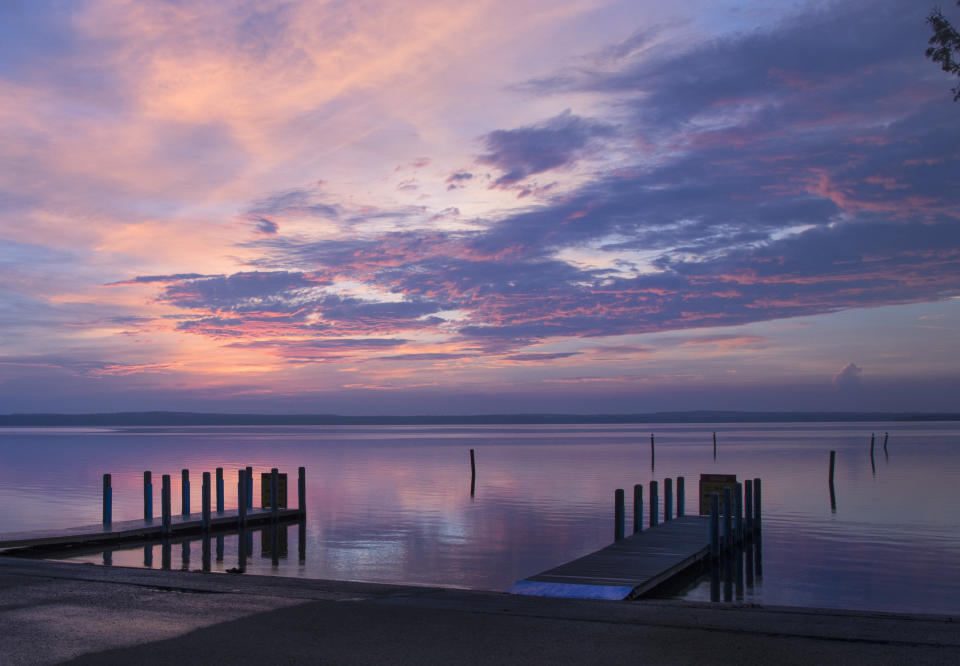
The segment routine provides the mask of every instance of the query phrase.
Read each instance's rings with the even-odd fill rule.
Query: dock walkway
[[[78,527],[0,534],[0,550],[60,545],[81,545],[118,542],[146,538],[162,538],[162,518],[123,521],[113,521],[110,525],[98,524]],[[201,530],[203,526],[202,513],[195,513],[187,515],[171,515],[171,536]],[[236,509],[210,513],[210,530],[238,527],[239,515]],[[246,525],[266,523],[274,518],[270,508],[250,508],[246,514]],[[278,509],[277,519],[286,521],[300,517],[299,509]]]
[[[536,596],[576,598],[614,599],[637,598],[709,556],[709,516],[683,516],[627,537],[591,554],[519,581],[510,589],[511,593]]]

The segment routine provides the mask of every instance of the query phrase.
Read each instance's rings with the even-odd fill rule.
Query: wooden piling
[[[654,527],[658,525],[659,519],[659,509],[658,486],[658,482],[654,480],[650,482],[649,489],[649,502],[650,506],[649,511],[649,523],[650,527]]]
[[[625,518],[624,497],[624,493],[623,489],[616,489],[615,494],[615,521],[614,540],[619,541],[623,539],[625,535]]]
[[[753,484],[754,516],[753,526],[755,533],[759,534],[761,530],[761,479],[756,477]]]
[[[171,498],[170,475],[162,475],[161,500],[161,534],[168,537],[171,532]]]
[[[144,513],[144,520],[152,521],[153,517],[153,499],[152,476],[151,471],[144,471],[143,476],[143,491]]]
[[[109,526],[112,522],[112,487],[111,474],[103,474],[103,496],[102,517],[102,521],[105,526]]]
[[[304,516],[306,512],[306,490],[305,467],[298,467],[298,508],[301,516]]]
[[[743,543],[743,484],[738,482],[734,489],[734,540],[737,545]]]
[[[220,514],[225,510],[224,491],[223,467],[216,467],[216,493],[217,513]]]
[[[871,437],[870,444],[871,455],[873,454],[875,443],[875,433],[871,433]]]
[[[189,470],[183,468],[182,473],[182,488],[181,497],[182,515],[186,516],[190,514],[190,493]]]
[[[723,489],[723,495],[722,499],[723,505],[723,544],[724,548],[728,549],[732,547],[732,494],[729,486]]]
[[[884,434],[883,448],[885,453],[887,452],[887,446],[889,434],[890,433],[886,432]]]
[[[678,477],[676,482],[677,488],[677,512],[676,510],[677,516],[679,519],[685,515],[685,481],[683,476]]]
[[[716,459],[717,453],[717,440],[716,433],[714,430],[713,435],[713,455],[714,459]]]
[[[664,481],[664,523],[673,519],[673,479],[668,477]]]
[[[246,522],[248,495],[248,489],[247,470],[243,468],[238,470],[238,521],[241,527],[245,526]]]
[[[475,458],[475,454],[474,449],[470,448],[470,453],[471,475],[471,496],[475,495],[476,469]]]
[[[270,485],[271,511],[271,520],[275,522],[278,520],[280,499],[279,494],[279,473],[277,468],[271,468]]]
[[[248,466],[245,468],[246,474],[246,480],[247,484],[245,498],[246,496],[246,507],[248,510],[253,508],[253,499],[254,493],[253,486],[253,470],[252,466]]]
[[[204,532],[208,532],[211,524],[211,477],[209,472],[203,472],[202,477],[201,501],[202,505],[202,528]],[[207,539],[206,544],[208,550],[207,555],[207,562],[209,562],[209,542]]]
[[[634,493],[633,500],[633,534],[642,531],[643,515],[643,489],[642,484],[635,484],[633,488]]]
[[[720,553],[719,542],[719,494],[715,492],[710,495],[710,554],[713,559],[717,559]]]
[[[835,513],[836,511],[836,499],[834,483],[834,479],[836,452],[831,449],[829,460],[829,466],[828,483],[831,507],[831,511]]]
[[[655,434],[651,433],[650,438],[651,465],[651,471],[653,471],[655,464],[655,446],[654,435]]]
[[[744,501],[745,523],[745,536],[747,540],[752,540],[753,534],[753,481],[748,479],[743,482],[744,488]]]

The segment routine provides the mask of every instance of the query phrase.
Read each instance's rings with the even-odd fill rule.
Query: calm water
[[[697,476],[706,472],[737,474],[739,479],[762,477],[764,484],[763,578],[744,591],[743,601],[768,604],[946,613],[960,612],[960,537],[957,490],[960,479],[960,424],[725,424],[716,427],[720,446],[714,461],[710,425],[443,426],[54,429],[0,429],[0,532],[94,524],[100,520],[101,473],[113,474],[114,521],[142,517],[142,470],[153,470],[159,511],[159,474],[171,474],[174,511],[179,511],[180,468],[191,469],[193,508],[200,507],[200,473],[225,468],[227,507],[236,506],[236,470],[249,464],[255,468],[255,497],[259,497],[259,473],[275,466],[295,477],[298,465],[308,468],[308,511],[302,563],[297,524],[284,530],[285,550],[277,563],[267,551],[271,541],[255,530],[248,572],[283,576],[440,585],[504,591],[515,581],[597,549],[613,540],[613,490],[643,483],[681,475],[687,478],[687,512],[697,511]],[[144,566],[145,555],[161,567],[161,547],[112,552],[113,565]],[[173,547],[172,568],[200,569],[201,543]],[[237,565],[237,536],[224,539],[224,556],[212,568],[222,571]],[[827,480],[830,449],[837,450],[836,511],[831,511]],[[678,594],[691,599],[711,599],[708,580]],[[469,448],[476,449],[478,472],[476,494],[470,497]],[[869,443],[871,430],[880,433],[872,466]],[[655,469],[651,465],[649,432],[656,432]],[[102,564],[103,554],[88,554],[75,559]],[[883,432],[890,434],[887,456],[882,449]]]

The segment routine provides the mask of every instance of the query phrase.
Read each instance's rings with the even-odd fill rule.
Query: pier
[[[108,547],[115,544],[164,539],[183,536],[244,529],[255,525],[302,520],[306,514],[306,497],[305,467],[298,470],[298,508],[287,508],[286,476],[275,469],[261,475],[261,507],[253,508],[253,468],[247,467],[237,473],[238,506],[234,509],[224,508],[224,481],[222,468],[217,468],[215,489],[209,473],[203,473],[201,513],[190,513],[189,470],[182,470],[181,514],[174,514],[171,509],[170,475],[163,475],[160,496],[161,516],[153,516],[153,488],[151,472],[144,472],[143,503],[143,518],[123,521],[112,521],[113,492],[111,474],[103,474],[102,522],[78,527],[24,531],[0,534],[0,550],[56,548]],[[215,491],[216,509],[210,500]]]
[[[516,582],[508,592],[531,596],[622,600],[640,598],[658,587],[694,569],[701,572],[705,564],[716,564],[721,558],[726,559],[738,545],[759,537],[760,521],[760,479],[738,483],[733,475],[701,475],[700,484],[702,515],[684,516],[683,476],[677,479],[677,516],[672,515],[672,479],[665,479],[664,520],[661,524],[657,516],[658,486],[656,480],[650,483],[650,527],[642,532],[642,485],[634,488],[634,534],[624,537],[623,491],[618,489],[615,494],[615,539],[613,543],[595,552]],[[745,485],[747,492],[746,502],[742,501]]]

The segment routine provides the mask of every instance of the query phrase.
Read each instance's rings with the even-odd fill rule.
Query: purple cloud
[[[606,123],[582,118],[567,110],[562,113],[541,123],[509,130],[496,130],[483,137],[484,145],[488,152],[478,158],[478,162],[498,168],[503,174],[494,183],[494,187],[503,187],[515,184],[532,175],[571,164],[581,157],[601,139],[613,136],[615,132],[614,128]]]

